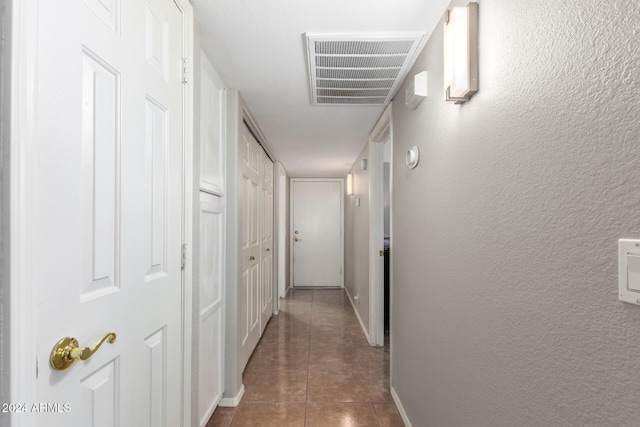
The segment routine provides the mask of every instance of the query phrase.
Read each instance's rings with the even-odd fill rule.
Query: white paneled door
[[[224,322],[224,241],[223,198],[200,191],[200,233],[199,316],[200,320],[199,335],[199,366],[198,385],[199,391],[198,416],[201,427],[206,425],[211,415],[220,401],[224,390],[224,348],[223,344]]]
[[[239,146],[239,152],[241,176],[240,190],[240,200],[242,212],[241,225],[241,249],[242,253],[240,262],[242,271],[240,282],[239,297],[239,332],[241,345],[240,366],[244,368],[261,335],[260,322],[260,263],[261,259],[260,242],[260,207],[261,153],[262,149],[246,125],[243,124]]]
[[[263,151],[262,155],[261,176],[261,225],[260,229],[261,241],[260,253],[261,261],[261,281],[260,285],[261,289],[260,298],[261,324],[261,332],[265,329],[268,321],[273,313],[273,270],[274,260],[273,251],[274,247],[273,243],[274,223],[274,163]]]
[[[241,267],[242,271],[239,290],[239,331],[241,346],[240,365],[243,370],[273,312],[273,267],[274,261],[273,250],[274,187],[273,183],[274,165],[246,124],[243,124],[239,143],[240,175],[240,203],[242,212],[241,225]]]
[[[343,287],[343,192],[341,179],[291,179],[292,189],[292,233],[293,283],[294,287]]]
[[[198,418],[200,426],[205,426],[221,399],[224,388],[224,307],[225,255],[224,251],[225,229],[224,204],[226,200],[224,174],[225,152],[224,148],[225,136],[225,87],[205,55],[201,52],[200,85],[200,219],[199,250],[200,261],[199,288],[198,373]]]
[[[37,10],[37,48],[35,57],[34,134],[29,193],[25,195],[28,246],[33,250],[23,261],[33,280],[34,298],[33,328],[38,355],[24,354],[34,364],[35,390],[31,403],[59,404],[55,408],[30,414],[37,426],[180,426],[182,401],[182,272],[181,267],[183,179],[183,12],[173,0],[59,0],[22,3]],[[53,345],[64,337],[77,338],[80,347],[91,346],[108,333],[116,333],[115,343],[105,342],[88,360],[75,362],[65,370],[54,370],[49,363]]]

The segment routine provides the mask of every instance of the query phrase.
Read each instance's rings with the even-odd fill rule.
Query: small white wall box
[[[640,305],[640,240],[636,239],[619,239],[618,244],[619,268],[619,301]]]
[[[414,76],[412,81],[406,89],[405,92],[405,106],[410,109],[415,110],[422,101],[427,95],[427,71],[423,71],[415,75]]]

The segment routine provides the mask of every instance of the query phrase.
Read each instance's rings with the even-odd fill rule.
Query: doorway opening
[[[385,342],[385,331],[392,328],[392,248],[392,207],[393,146],[391,112],[393,107],[389,105],[382,115],[369,137],[370,179],[369,234],[370,238],[369,247],[370,318],[370,345],[375,346],[383,346]]]
[[[383,218],[383,234],[384,260],[383,267],[384,271],[383,276],[384,294],[383,292],[384,322],[383,328],[385,339],[388,337],[390,322],[390,258],[391,236],[390,194],[391,164],[391,145],[389,137],[383,144],[383,191],[384,195]]]

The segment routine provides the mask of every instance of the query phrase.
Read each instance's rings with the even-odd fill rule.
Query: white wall
[[[200,346],[199,337],[200,333],[199,329],[200,297],[199,293],[200,285],[200,278],[198,273],[200,269],[200,200],[199,196],[200,186],[200,131],[201,99],[200,82],[201,78],[200,43],[200,23],[194,19],[194,49],[192,62],[194,69],[193,123],[193,170],[192,183],[193,187],[192,222],[192,248],[191,252],[193,273],[192,280],[192,349],[190,353],[191,359],[191,418],[192,426],[199,426],[199,362]]]
[[[237,89],[230,89],[227,93],[227,130],[226,163],[227,176],[226,187],[227,201],[225,214],[227,219],[226,260],[225,266],[226,274],[225,313],[225,390],[223,400],[225,406],[234,406],[243,393],[242,376],[242,371],[238,363],[241,344],[238,338],[239,297],[238,292],[239,274],[240,270],[239,247],[241,236],[241,231],[239,222],[241,213],[239,200],[240,192],[238,177],[238,152],[239,130],[242,125],[243,115],[243,103]]]
[[[413,426],[636,426],[640,409],[640,308],[617,301],[617,238],[640,237],[640,56],[639,29],[640,3],[635,0],[510,0],[480,0],[480,90],[470,102],[458,107],[442,100],[442,25],[434,32],[410,75],[428,69],[430,95],[414,112],[403,107],[405,85],[400,89],[394,114],[393,221],[393,387]],[[419,167],[409,171],[404,164],[405,152],[416,143],[422,151]]]
[[[10,74],[9,70],[10,64],[10,26],[9,21],[11,14],[11,8],[7,1],[3,0],[0,3],[0,402],[9,402],[9,357],[8,353],[9,331],[9,310],[10,306],[9,295],[9,190],[9,151],[10,137],[9,124],[10,96]],[[0,412],[0,426],[8,422],[8,414]]]
[[[289,217],[290,211],[289,182],[289,178],[285,169],[281,162],[278,162],[278,178],[276,187],[278,204],[277,214],[278,222],[277,230],[278,234],[278,286],[280,298],[286,296],[290,286],[290,236]]]
[[[345,286],[353,300],[359,317],[368,335],[369,327],[369,203],[369,170],[362,171],[361,166],[362,159],[369,157],[369,145],[367,142],[349,172],[353,174],[354,195],[345,195]],[[359,197],[360,205],[356,207],[356,201]]]

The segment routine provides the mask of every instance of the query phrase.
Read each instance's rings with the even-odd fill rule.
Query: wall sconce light
[[[352,195],[354,194],[353,175],[354,174],[350,173],[347,176],[346,183],[346,187],[347,195]]]
[[[445,100],[461,104],[469,100],[478,90],[478,2],[469,2],[467,6],[455,7],[446,12],[444,30],[444,78]]]

